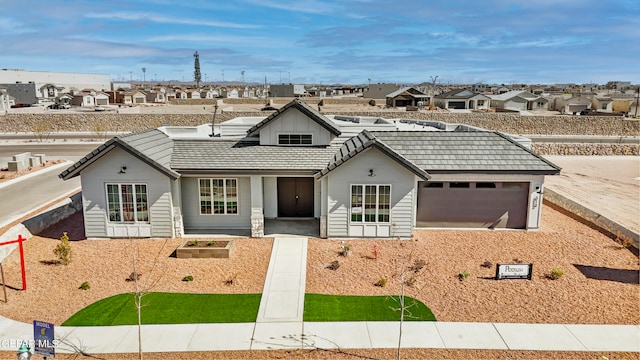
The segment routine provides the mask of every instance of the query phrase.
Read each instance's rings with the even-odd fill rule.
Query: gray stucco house
[[[87,238],[140,237],[171,237],[228,229],[243,230],[255,237],[263,237],[265,219],[316,219],[320,237],[410,237],[414,228],[497,228],[538,229],[545,175],[559,174],[558,167],[533,153],[519,142],[527,140],[463,125],[368,117],[324,116],[300,100],[295,100],[267,117],[239,117],[215,126],[179,127],[167,126],[112,138],[59,175],[64,179],[81,176],[85,230]]]

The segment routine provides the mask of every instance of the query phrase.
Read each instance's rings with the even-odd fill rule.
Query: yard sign
[[[507,279],[524,279],[531,280],[532,272],[532,264],[497,264],[496,269],[496,280]]]

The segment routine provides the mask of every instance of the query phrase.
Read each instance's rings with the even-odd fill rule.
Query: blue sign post
[[[50,323],[39,321],[33,320],[34,332],[34,353],[40,355],[44,356],[45,360],[47,357],[54,358],[55,356],[54,325]]]

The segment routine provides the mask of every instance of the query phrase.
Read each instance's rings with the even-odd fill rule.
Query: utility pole
[[[243,85],[245,82],[245,72],[243,69],[241,72],[242,80]]]
[[[222,70],[222,81],[224,84],[224,70]]]
[[[640,99],[640,87],[637,88],[636,101],[635,118],[636,118],[640,117],[640,114],[638,114],[638,110]]]
[[[143,77],[143,85],[146,81],[146,67],[142,67]]]
[[[199,55],[197,51],[196,51],[193,56],[194,56],[194,79],[196,84],[196,88],[200,88],[199,87],[201,80],[201,73],[200,68]]]

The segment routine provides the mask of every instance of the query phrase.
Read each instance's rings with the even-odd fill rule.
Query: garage
[[[466,105],[465,101],[449,101],[447,105],[448,108],[451,109],[466,109]]]
[[[416,227],[433,228],[501,228],[521,229],[526,228],[529,190],[529,182],[419,182]]]

